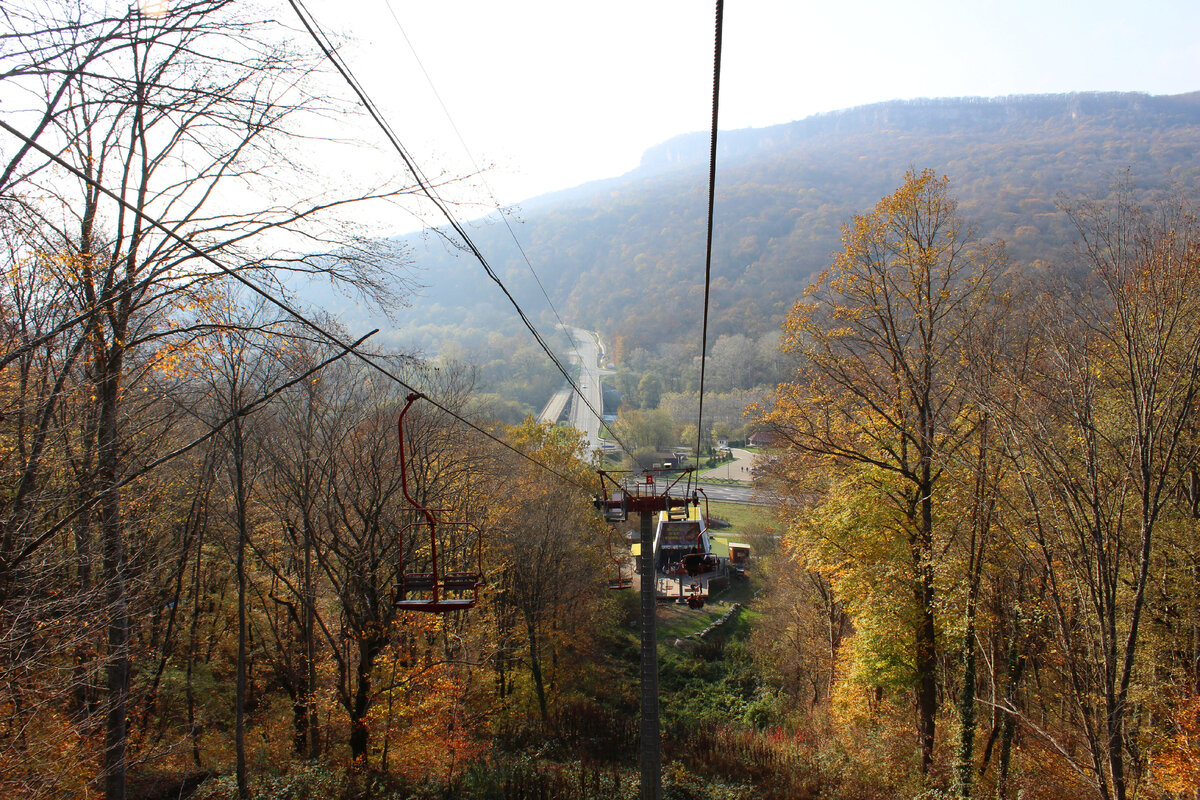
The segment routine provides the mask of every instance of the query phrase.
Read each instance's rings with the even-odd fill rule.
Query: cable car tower
[[[408,611],[443,612],[467,609],[476,606],[483,582],[481,533],[475,526],[464,522],[446,522],[438,518],[436,509],[429,509],[415,500],[409,492],[407,477],[407,457],[404,433],[404,417],[421,394],[410,393],[398,421],[401,469],[401,487],[406,500],[425,519],[407,525],[401,532],[402,541],[410,536],[416,542],[428,530],[429,570],[420,572],[403,570],[395,594],[394,607]]]
[[[640,575],[641,673],[640,760],[642,800],[658,800],[661,782],[661,767],[656,618],[657,594],[654,542],[654,522],[662,512],[671,520],[687,519],[689,502],[698,506],[699,500],[691,485],[692,468],[687,468],[671,479],[662,470],[637,473],[599,470],[600,493],[594,496],[594,504],[609,523],[624,522],[630,513],[640,514],[640,552],[637,562]],[[687,480],[681,493],[677,487],[686,476]],[[674,489],[683,496],[671,496]]]

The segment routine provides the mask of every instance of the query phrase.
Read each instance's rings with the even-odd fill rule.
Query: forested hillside
[[[1200,138],[1200,94],[1164,97],[1110,93],[891,102],[831,113],[771,128],[722,132],[718,169],[711,335],[775,333],[794,296],[829,262],[846,219],[898,185],[909,167],[928,168],[950,177],[964,213],[984,237],[1003,239],[1016,266],[1061,262],[1071,249],[1071,232],[1058,201],[1110,194],[1115,179],[1127,173],[1137,191],[1155,195],[1175,188],[1194,191],[1200,183],[1194,145]],[[599,330],[621,344],[622,352],[680,342],[698,349],[707,175],[707,134],[691,134],[647,151],[641,167],[625,176],[530,201],[516,212],[515,233],[560,313],[572,323]],[[476,350],[484,334],[512,317],[501,294],[471,259],[447,247],[439,237],[414,237],[405,241],[425,288],[419,301],[401,315],[396,339],[436,350],[448,339]],[[531,310],[547,307],[504,224],[485,219],[471,233],[514,294]]]
[[[230,0],[101,11],[79,4],[19,4],[0,15],[0,693],[0,798],[129,800],[631,800],[661,787],[669,800],[1016,800],[1195,800],[1200,777],[1200,239],[1195,187],[1196,98],[1101,95],[884,104],[724,138],[710,361],[698,358],[703,181],[698,137],[665,143],[632,175],[529,203],[519,235],[566,321],[606,332],[625,406],[612,426],[638,451],[748,432],[744,409],[772,439],[705,474],[628,474],[598,496],[597,458],[584,433],[520,414],[557,380],[475,264],[452,259],[440,240],[381,241],[354,223],[362,202],[409,204],[416,189],[403,178],[366,187],[319,178],[308,127],[353,113],[353,100],[304,90],[319,68],[290,27]],[[531,312],[540,294],[502,225],[483,223],[477,242]],[[387,333],[352,341],[326,306],[301,304],[288,288],[336,287],[345,329],[407,302]],[[703,420],[696,379],[708,367]],[[1078,237],[1087,247],[1079,264],[1067,256]],[[480,376],[511,399],[480,391]]]

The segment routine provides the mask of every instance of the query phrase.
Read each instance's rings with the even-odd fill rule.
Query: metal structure
[[[600,493],[594,497],[594,503],[609,522],[624,522],[632,512],[640,515],[640,554],[638,559],[640,579],[641,659],[640,769],[641,785],[640,800],[659,800],[661,796],[661,765],[656,618],[657,596],[654,545],[654,521],[659,514],[665,512],[670,520],[687,518],[689,503],[698,505],[699,501],[694,491],[689,491],[682,497],[671,497],[670,492],[686,476],[689,490],[692,471],[690,467],[671,479],[659,470],[664,479],[660,481],[653,470],[640,473],[600,471]]]
[[[624,566],[623,559],[618,558],[614,550],[613,538],[616,535],[614,530],[610,525],[609,529],[608,546],[608,555],[614,566],[614,577],[609,580],[608,584],[608,588],[612,590],[621,590],[631,588],[633,583],[633,579],[632,575],[626,576],[624,573]]]
[[[472,608],[477,604],[483,576],[481,534],[475,526],[461,522],[446,522],[439,519],[435,510],[427,508],[415,500],[409,492],[407,477],[407,456],[404,435],[404,417],[421,394],[410,393],[398,421],[401,469],[401,485],[405,500],[425,518],[405,527],[401,534],[405,539],[423,529],[428,529],[430,569],[422,572],[403,571],[394,599],[395,607],[402,610],[430,612],[444,612]]]
[[[630,513],[651,514],[666,512],[671,520],[686,519],[688,504],[698,504],[697,492],[691,488],[692,467],[680,471],[672,478],[666,478],[670,473],[664,470],[649,470],[638,472],[597,470],[600,477],[600,493],[593,498],[594,506],[603,511],[606,522],[625,522]],[[687,489],[684,497],[673,497],[669,494],[683,481]],[[664,480],[659,481],[657,475],[664,475]]]

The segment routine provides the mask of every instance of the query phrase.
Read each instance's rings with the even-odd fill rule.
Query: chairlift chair
[[[623,571],[623,567],[622,560],[615,554],[613,541],[614,535],[614,530],[610,527],[608,539],[608,554],[609,558],[613,563],[615,570],[615,577],[608,580],[608,588],[611,590],[621,590],[631,588],[633,584],[633,580],[632,575],[626,576]]]
[[[409,493],[407,481],[407,461],[404,437],[404,416],[421,395],[413,393],[408,396],[398,422],[401,469],[401,486],[405,498],[425,519],[405,526],[402,532],[403,540],[420,538],[424,531],[428,531],[429,553],[429,571],[402,570],[393,605],[400,610],[431,612],[444,612],[473,608],[477,603],[483,582],[481,533],[475,526],[464,522],[448,522],[440,520],[435,511],[420,504]]]

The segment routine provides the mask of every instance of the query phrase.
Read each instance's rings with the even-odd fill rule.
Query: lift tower
[[[640,578],[641,659],[640,771],[641,783],[640,800],[661,800],[661,767],[656,618],[657,594],[654,544],[655,522],[660,513],[666,513],[668,519],[685,519],[688,503],[698,504],[698,500],[687,491],[680,497],[672,497],[670,493],[685,476],[689,488],[692,468],[680,472],[648,471],[636,473],[599,470],[601,493],[594,498],[595,506],[602,511],[607,522],[618,523],[627,520],[630,513],[640,514],[640,552],[638,563]]]

